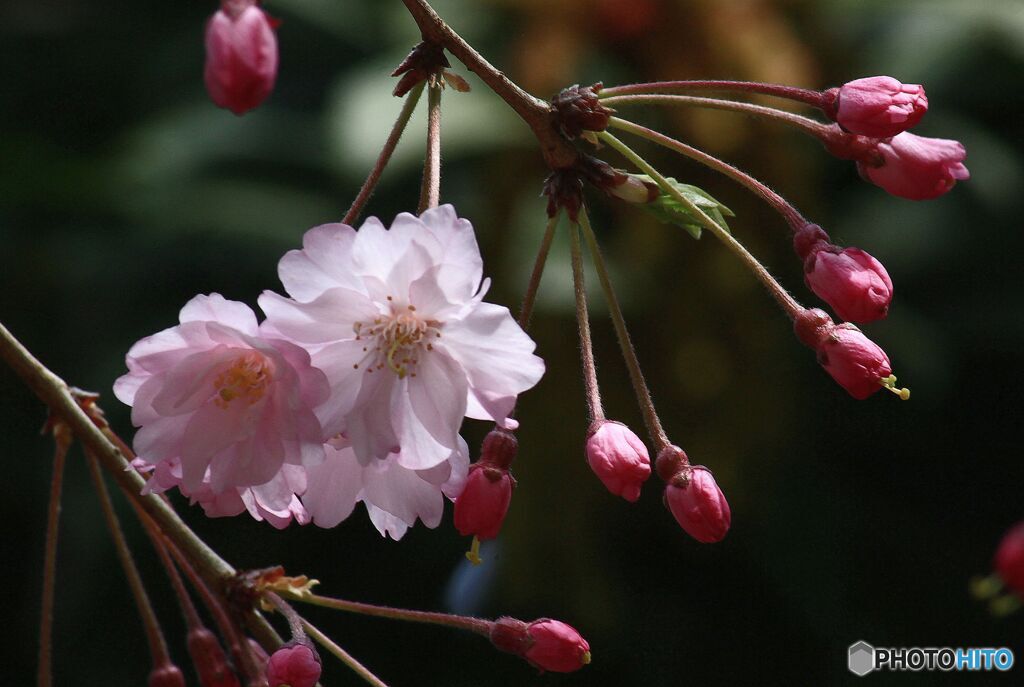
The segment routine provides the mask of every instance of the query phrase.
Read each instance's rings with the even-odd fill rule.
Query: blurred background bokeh
[[[687,538],[663,507],[655,479],[635,506],[607,494],[581,457],[586,422],[577,356],[565,235],[557,240],[532,330],[549,370],[537,389],[522,398],[518,488],[503,534],[481,568],[469,570],[448,513],[437,531],[417,526],[399,543],[381,539],[361,509],[334,531],[294,527],[281,532],[246,518],[206,520],[196,508],[182,507],[183,516],[227,559],[241,568],[277,563],[321,579],[325,594],[408,607],[569,621],[590,639],[595,662],[576,675],[541,675],[471,635],[337,614],[310,613],[335,639],[392,685],[706,685],[846,683],[846,647],[861,638],[877,646],[1009,646],[1020,654],[1024,613],[997,620],[967,594],[968,579],[987,572],[998,537],[1021,517],[1024,324],[1021,314],[1024,182],[1024,6],[1019,0],[436,0],[437,11],[509,76],[545,99],[567,84],[679,78],[734,78],[824,87],[880,73],[927,86],[931,109],[917,133],[963,140],[972,177],[938,200],[918,204],[890,197],[800,134],[727,112],[637,109],[623,113],[671,132],[765,179],[844,244],[863,247],[885,263],[897,286],[890,318],[864,329],[885,348],[914,398],[906,404],[885,393],[857,403],[828,379],[753,278],[711,237],[698,241],[644,213],[591,196],[593,211],[659,411],[671,437],[714,471],[733,508],[733,528],[724,543],[706,547]],[[113,427],[130,436],[129,412],[109,392],[132,342],[176,322],[177,309],[194,294],[215,291],[253,305],[262,289],[278,289],[276,261],[310,226],[339,218],[354,196],[400,106],[387,75],[418,37],[398,0],[267,0],[267,10],[282,18],[278,88],[264,106],[240,119],[209,104],[202,87],[202,27],[216,3],[7,1],[0,10],[0,318],[39,358],[71,383],[100,392]],[[545,171],[527,128],[458,63],[474,91],[444,96],[442,197],[476,226],[495,300],[516,308],[544,222],[540,185]],[[67,472],[56,601],[56,677],[59,685],[141,685],[148,668],[147,648],[77,450]],[[7,369],[0,369],[0,553],[7,578],[3,617],[3,684],[26,685],[33,679],[51,440],[38,434],[45,410]],[[637,142],[662,171],[707,189],[736,212],[732,230],[802,301],[812,303],[780,218],[725,179]],[[420,111],[368,209],[386,220],[416,206],[425,125]],[[639,429],[642,425],[599,297],[594,299],[594,337],[607,413]],[[147,543],[126,512],[129,534],[179,660],[185,667],[180,616]],[[327,659],[326,685],[362,684],[340,664]],[[919,685],[962,680],[963,675],[900,676]],[[488,427],[470,422],[464,432],[474,448]]]

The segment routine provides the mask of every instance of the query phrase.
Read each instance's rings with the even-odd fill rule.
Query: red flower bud
[[[185,687],[186,683],[182,671],[176,666],[170,663],[167,663],[161,666],[154,667],[149,674],[147,683],[148,687]]]
[[[239,687],[240,682],[229,666],[225,653],[217,637],[208,629],[204,627],[199,627],[189,631],[187,638],[187,647],[199,680],[200,687]]]
[[[266,676],[269,687],[314,687],[320,677],[322,667],[320,658],[314,648],[308,642],[294,641],[285,644],[274,652],[267,663]]]
[[[869,339],[855,325],[844,323],[834,327],[818,349],[818,361],[833,378],[856,399],[863,400],[885,386],[892,374],[890,362],[883,350]]]
[[[215,13],[206,26],[206,58],[204,78],[208,93],[215,104],[240,115],[260,105],[273,89],[278,67],[278,50],[271,20],[263,10],[256,6],[256,0],[222,0],[221,9]]]
[[[639,437],[623,424],[615,421],[604,421],[592,425],[586,445],[586,455],[590,467],[610,492],[634,503],[639,497],[642,485],[649,477],[651,472],[650,460],[647,448]]]
[[[921,137],[908,133],[902,133],[890,140],[877,142],[875,160],[864,159],[858,162],[858,170],[868,180],[893,195],[913,200],[927,200],[943,195],[955,185],[956,181],[969,179],[970,173],[963,163],[967,153],[962,143],[952,140]]]
[[[559,672],[572,672],[590,663],[591,659],[589,643],[571,626],[560,621],[544,618],[528,623],[504,616],[493,623],[489,637],[496,648],[522,657],[535,667],[542,671]]]
[[[911,128],[918,123],[927,111],[928,103],[923,86],[915,84],[903,84],[894,78],[886,76],[874,76],[855,80],[847,83],[838,89],[837,97],[828,114],[846,130],[853,133],[878,138],[893,137]]]
[[[997,550],[994,560],[994,565],[996,572],[1007,587],[1020,596],[1024,596],[1024,521],[1014,526],[1003,538]]]
[[[507,469],[500,468],[484,462],[483,458],[470,468],[463,492],[456,498],[454,506],[454,525],[463,536],[473,535],[482,540],[496,538],[508,510],[515,481]]]
[[[818,244],[817,248],[805,260],[805,279],[809,288],[824,301],[828,303],[841,319],[856,322],[871,322],[885,317],[893,295],[893,285],[883,265],[872,256],[858,248],[841,249],[831,244]]]
[[[686,466],[669,481],[664,494],[666,503],[679,525],[696,540],[703,543],[714,543],[722,540],[728,532],[731,524],[731,511],[728,503],[710,471],[704,466]]]

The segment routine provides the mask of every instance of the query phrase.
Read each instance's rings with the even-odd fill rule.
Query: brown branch
[[[555,128],[549,104],[527,93],[491,64],[441,19],[426,0],[402,0],[421,30],[424,39],[441,45],[473,72],[495,93],[504,100],[531,129],[540,144],[546,165],[552,170],[563,169],[573,166],[577,157],[577,150]]]

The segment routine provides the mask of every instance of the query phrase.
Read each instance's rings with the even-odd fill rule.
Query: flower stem
[[[303,620],[299,614],[275,592],[267,590],[263,592],[264,598],[272,604],[276,610],[286,618],[292,636],[292,640],[301,640],[305,637],[305,633],[303,629]]]
[[[72,439],[72,435],[65,424],[57,422],[53,429],[55,448],[48,506],[45,549],[43,571],[43,582],[41,612],[39,660],[37,682],[38,687],[50,687],[52,683],[52,644],[53,612],[55,592],[57,551],[62,488],[66,456]]]
[[[601,101],[603,105],[686,105],[737,112],[772,120],[795,126],[809,134],[824,141],[827,136],[828,126],[810,118],[774,108],[744,102],[700,97],[676,95],[655,95],[628,95],[611,97]]]
[[[536,301],[537,294],[558,222],[560,217],[560,212],[553,217],[549,218],[534,264],[520,310],[517,322],[524,331],[528,331]]]
[[[282,591],[281,595],[291,600],[348,612],[371,616],[411,622],[439,625],[469,631],[488,637],[492,623],[482,619],[435,612],[417,611],[350,601],[313,594],[292,594]]]
[[[348,653],[308,621],[303,619],[302,623],[305,630],[312,638],[323,646],[345,664],[367,683],[376,687],[387,687],[387,685]]]
[[[186,627],[190,630],[200,628],[203,624],[195,606],[185,586],[181,576],[169,552],[166,542],[156,533],[149,532],[151,541],[167,573],[173,589],[177,597],[186,623]]]
[[[418,213],[430,208],[438,207],[439,201],[441,166],[441,85],[442,81],[440,75],[435,75],[428,80],[428,118],[427,143]]]
[[[657,453],[670,444],[656,411],[625,322],[619,302],[611,283],[607,268],[592,228],[585,208],[581,208],[579,219],[607,302],[622,354],[628,369],[633,388],[646,426]]]
[[[158,621],[149,599],[119,523],[97,459],[91,452],[87,450],[87,462],[104,517],[114,543],[116,551],[145,630],[154,666],[161,666],[169,664],[170,660],[165,640]]]
[[[129,464],[117,446],[106,437],[98,425],[99,420],[86,414],[65,382],[40,362],[0,323],[0,356],[47,406],[54,415],[64,421],[83,445],[125,490],[133,494],[133,498],[157,523],[161,531],[178,545],[207,581],[216,585],[234,575],[235,570],[194,533],[168,504],[155,495],[139,496],[146,482]]]
[[[406,96],[402,108],[384,145],[375,164],[349,209],[342,220],[344,224],[351,225],[357,220],[373,192],[401,137],[421,96],[424,84],[419,82]]]
[[[640,156],[614,136],[606,131],[598,134],[601,139],[625,157],[654,180],[664,192],[686,207],[689,213],[696,218],[749,268],[768,290],[791,319],[796,317],[803,309],[791,295],[776,281],[762,264],[740,243],[727,231],[681,193],[662,175]]]
[[[826,98],[823,92],[776,84],[725,80],[685,80],[683,81],[668,81],[630,84],[606,88],[599,91],[599,97],[603,98],[638,93],[649,93],[661,91],[675,91],[700,90],[727,91],[760,94],[784,98],[820,108],[826,104]]]
[[[611,117],[608,125],[644,138],[691,158],[729,177],[747,188],[760,197],[784,217],[795,232],[807,223],[806,219],[785,199],[766,185],[743,171],[705,152],[643,126],[615,117]]]
[[[582,259],[582,253],[579,235],[580,230],[578,225],[572,225],[570,229],[571,245],[571,256],[576,312],[579,335],[584,386],[591,423],[605,420],[601,401],[594,358],[586,297]]]

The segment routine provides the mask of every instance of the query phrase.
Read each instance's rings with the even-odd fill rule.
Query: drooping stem
[[[442,82],[439,76],[435,76],[429,80],[428,93],[428,122],[426,151],[418,214],[429,208],[436,208],[439,203],[441,164],[441,102]]]
[[[129,464],[117,446],[106,437],[93,418],[85,413],[65,382],[39,362],[4,326],[0,323],[0,356],[26,384],[49,408],[51,412],[65,422],[77,438],[123,488],[133,494],[135,499],[157,523],[161,531],[175,542],[208,582],[217,585],[234,575],[235,570],[194,533],[168,504],[155,495],[139,495],[146,483]]]
[[[791,319],[796,317],[803,309],[754,256],[725,229],[687,198],[650,164],[626,145],[605,130],[598,134],[599,138],[616,150],[654,180],[664,192],[686,207],[689,213],[697,219],[750,269],[763,284]]]
[[[153,545],[167,574],[178,600],[188,629],[192,630],[202,627],[202,622],[195,606],[186,588],[179,572],[168,550],[167,543],[158,535],[150,532]]]
[[[556,129],[553,124],[548,103],[530,95],[492,65],[443,21],[426,0],[402,0],[421,30],[424,39],[441,45],[473,72],[495,93],[504,100],[531,129],[538,140],[547,166],[551,169],[564,169],[572,166],[577,158],[576,149]]]
[[[518,317],[518,323],[524,331],[528,331],[532,317],[538,291],[556,228],[560,217],[560,212],[553,217],[549,218],[533,267]]]
[[[655,95],[628,95],[612,97],[602,100],[602,105],[684,105],[737,112],[780,122],[800,128],[804,132],[822,140],[827,140],[829,126],[810,118],[770,107],[750,103],[701,97],[676,95]]]
[[[55,445],[53,467],[49,495],[43,573],[43,582],[41,612],[39,658],[37,678],[37,687],[50,687],[52,683],[52,641],[53,613],[56,584],[56,567],[62,487],[66,457],[72,438],[72,434],[63,423],[55,423],[53,430]]]
[[[610,117],[609,126],[637,135],[691,158],[729,177],[747,188],[760,197],[784,217],[794,231],[806,225],[807,221],[795,207],[766,185],[743,171],[705,152],[643,126],[615,117]]]
[[[657,452],[670,445],[669,441],[654,407],[652,399],[627,328],[620,304],[611,283],[609,273],[590,223],[586,209],[581,208],[579,219],[608,306],[622,354],[628,369],[632,385],[648,432]]]
[[[154,666],[161,666],[169,664],[170,660],[165,640],[157,618],[143,584],[118,520],[97,459],[91,452],[87,450],[87,461],[95,490],[99,499],[104,518],[111,536],[129,588],[134,598],[140,618],[143,624]]]
[[[305,637],[305,633],[303,629],[303,620],[299,614],[275,592],[267,590],[263,592],[263,597],[279,612],[284,616],[288,623],[292,638],[292,640],[300,640]]]
[[[342,223],[352,225],[358,218],[373,192],[401,137],[421,96],[424,87],[424,83],[418,83],[406,96],[402,108],[382,149],[370,173],[343,219]]]
[[[404,621],[444,626],[474,632],[488,637],[492,623],[482,619],[443,613],[410,610],[351,601],[312,594],[291,594],[281,590],[281,595],[295,601],[358,614]]]
[[[581,358],[585,392],[591,423],[596,423],[605,419],[600,396],[590,330],[585,288],[581,246],[579,235],[580,229],[578,225],[572,225],[570,229],[571,245],[571,256],[576,312],[580,344]]]
[[[630,84],[606,88],[599,91],[599,97],[607,98],[629,94],[671,91],[691,91],[698,90],[725,91],[760,94],[784,98],[820,108],[827,106],[827,97],[823,92],[776,84],[725,80],[686,80],[682,81],[668,81]]]
[[[357,660],[308,621],[303,619],[302,624],[307,634],[333,654],[361,678],[369,684],[375,687],[389,687],[385,683]]]

